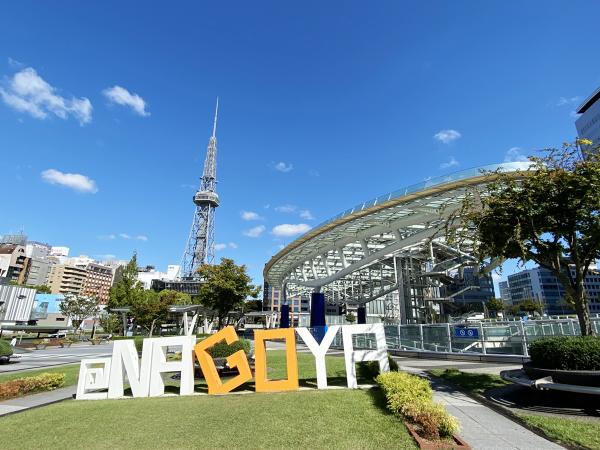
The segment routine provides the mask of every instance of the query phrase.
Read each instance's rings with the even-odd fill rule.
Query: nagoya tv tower
[[[200,187],[193,197],[193,201],[196,206],[193,222],[183,257],[181,269],[181,278],[190,280],[200,278],[196,270],[204,263],[212,264],[214,257],[214,236],[215,210],[219,205],[219,198],[216,192],[216,167],[217,145],[216,132],[218,109],[218,98],[217,98],[212,135],[209,140]]]

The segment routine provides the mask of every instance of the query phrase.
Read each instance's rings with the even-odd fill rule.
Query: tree
[[[257,298],[261,290],[260,286],[251,285],[251,279],[247,274],[245,265],[237,266],[232,259],[222,258],[220,264],[216,265],[203,264],[198,270],[202,280],[199,291],[199,298],[202,304],[216,312],[219,320],[219,328],[224,319],[231,310],[242,307],[244,300],[249,297]]]
[[[356,320],[356,318],[354,314],[350,312],[351,313],[346,314],[345,319],[346,321],[351,323],[351,324],[355,322]]]
[[[500,312],[504,310],[505,309],[505,305],[503,301],[500,299],[494,298],[489,300],[486,304],[487,309],[490,311],[497,312],[495,313]]]
[[[137,258],[136,252],[134,253],[130,261],[123,269],[121,278],[110,290],[108,308],[116,308],[120,307],[131,306],[143,297],[143,286],[137,277],[138,273]]]
[[[526,312],[530,314],[537,312],[541,313],[543,308],[542,309],[542,305],[538,302],[532,299],[525,299],[523,300],[517,304],[520,310],[521,311]]]
[[[450,218],[447,229],[450,240],[468,240],[472,243],[482,265],[487,258],[505,259],[516,258],[523,264],[532,260],[542,267],[549,269],[557,277],[572,300],[578,317],[582,335],[593,335],[587,294],[584,287],[584,280],[592,263],[600,257],[600,157],[598,151],[590,151],[585,159],[581,155],[580,145],[592,145],[589,140],[579,140],[572,144],[564,144],[561,149],[548,149],[543,157],[530,157],[532,164],[530,170],[520,172],[516,178],[514,173],[492,172],[491,181],[484,190],[476,190],[466,197],[461,210]]]
[[[110,334],[117,334],[121,332],[122,326],[122,322],[120,317],[116,314],[112,314],[104,314],[99,317],[99,322],[104,331]]]
[[[131,307],[131,312],[135,319],[135,323],[147,329],[151,338],[155,328],[159,327],[167,321],[169,316],[169,307],[173,305],[188,305],[192,303],[191,298],[188,294],[170,290],[164,290],[159,293],[146,289]]]
[[[83,320],[91,317],[95,319],[99,312],[99,302],[96,297],[92,297],[74,294],[65,294],[64,297],[59,306],[61,313],[71,319],[73,326],[77,329],[79,328]]]

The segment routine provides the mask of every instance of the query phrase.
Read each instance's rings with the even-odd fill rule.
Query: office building
[[[579,138],[589,139],[593,143],[592,146],[596,147],[600,145],[600,87],[595,92],[590,95],[579,107],[576,112],[581,115],[578,117],[575,123]],[[584,148],[582,149],[585,151],[588,149]]]
[[[139,281],[144,285],[144,289],[150,289],[152,284],[152,280],[172,281],[176,280],[179,274],[180,269],[180,265],[168,265],[166,272],[157,271],[154,266],[147,266],[143,268],[138,268],[138,273],[137,277]]]
[[[548,269],[539,267],[522,271],[518,273],[508,276],[508,284],[511,300],[513,304],[529,299],[540,302],[545,312],[549,315],[574,314],[575,312],[572,307],[567,302],[564,288],[555,275]],[[588,295],[591,313],[600,313],[600,271],[592,267],[589,271],[584,281],[584,286]]]
[[[468,266],[458,270],[456,274],[452,277],[453,281],[446,285],[440,287],[440,293],[442,297],[448,297],[453,299],[455,305],[476,304],[482,305],[486,303],[495,296],[493,281],[491,275],[487,274],[479,274],[477,268]]]
[[[499,283],[500,297],[505,304],[512,304],[512,298],[511,300],[510,290],[509,286],[508,281],[500,281]]]
[[[87,273],[86,269],[62,264],[59,264],[51,266],[47,283],[53,294],[81,294]]]
[[[85,269],[86,270],[86,274],[81,293],[83,295],[97,298],[102,305],[108,303],[110,290],[113,281],[114,271],[112,268],[96,263],[88,263]]]
[[[47,260],[42,258],[32,257],[29,261],[27,270],[27,274],[25,284],[32,286],[37,286],[46,285],[48,281],[48,277],[50,269],[51,263]]]
[[[4,243],[0,245],[0,279],[3,278],[8,282],[14,282],[18,284],[25,284],[27,269],[29,263],[29,259],[26,255],[25,246],[17,244],[8,244]]]

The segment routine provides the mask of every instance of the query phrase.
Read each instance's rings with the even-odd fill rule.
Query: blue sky
[[[179,263],[193,216],[192,194],[199,181],[217,95],[220,99],[218,135],[218,191],[223,205],[217,211],[216,241],[224,248],[217,253],[247,265],[256,282],[262,282],[262,268],[270,256],[304,230],[364,200],[434,176],[466,168],[518,158],[541,148],[575,138],[573,110],[581,100],[600,85],[599,35],[586,21],[600,16],[598,1],[482,2],[478,1],[298,2],[144,2],[90,2],[64,1],[59,4],[22,1],[3,4],[0,16],[0,136],[2,205],[0,209],[0,234],[23,230],[32,239],[71,247],[72,254],[111,255],[127,260],[136,249],[141,263],[164,269],[168,263]]]

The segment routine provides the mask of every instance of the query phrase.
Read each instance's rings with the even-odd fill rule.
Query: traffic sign
[[[460,338],[477,339],[479,338],[479,329],[477,328],[465,327],[455,327],[454,329],[455,333],[454,333],[456,338]]]

